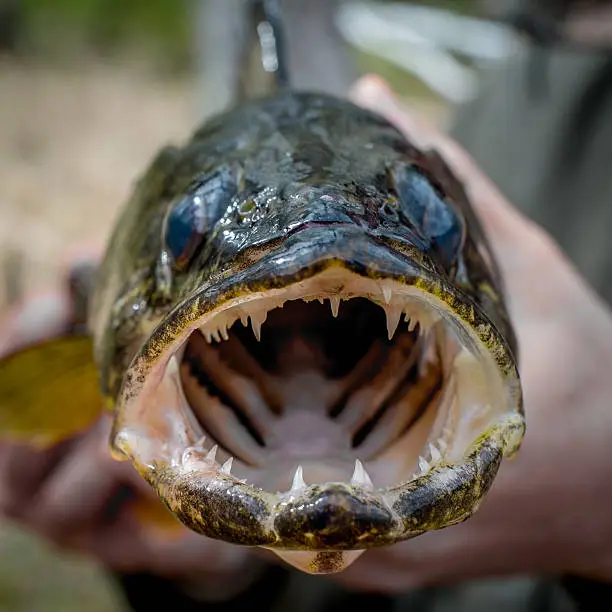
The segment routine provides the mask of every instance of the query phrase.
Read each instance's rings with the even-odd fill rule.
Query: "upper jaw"
[[[493,480],[502,456],[516,452],[524,431],[519,383],[510,350],[491,324],[470,301],[427,270],[388,250],[385,258],[376,257],[377,270],[367,269],[354,250],[352,259],[327,255],[306,268],[299,268],[296,249],[274,254],[255,264],[245,272],[192,295],[159,326],[132,363],[121,393],[112,441],[116,456],[130,459],[185,525],[206,535],[236,543],[293,549],[352,550],[387,544],[463,520],[474,511]],[[211,329],[213,320],[234,310],[252,311],[266,300],[306,296],[313,278],[324,285],[326,294],[345,297],[352,292],[362,295],[365,282],[372,300],[388,306],[400,299],[418,299],[454,329],[480,361],[496,387],[495,396],[500,408],[480,424],[478,440],[472,438],[444,461],[428,461],[420,474],[396,486],[374,489],[362,478],[349,483],[327,483],[300,487],[278,495],[239,481],[215,461],[186,466],[172,459],[176,452],[197,446],[202,433],[191,415],[182,410],[179,387],[167,386],[165,410],[154,411],[148,402],[162,383],[172,356],[178,355],[188,336],[197,328]],[[269,279],[270,266],[287,274]],[[468,308],[473,320],[468,322],[463,319]]]

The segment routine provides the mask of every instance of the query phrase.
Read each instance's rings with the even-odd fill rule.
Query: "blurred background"
[[[199,122],[231,101],[245,0],[0,0],[0,261],[2,265],[0,308],[7,308],[25,293],[46,291],[61,285],[60,267],[79,248],[102,248],[114,217],[137,178],[157,150],[167,142],[183,142]],[[524,0],[433,0],[420,2],[303,0],[284,0],[292,72],[298,86],[343,94],[357,75],[373,71],[388,79],[408,105],[442,127],[450,125],[456,109],[475,99],[482,87],[483,76],[527,51],[526,37],[507,25]],[[55,610],[122,611],[122,601],[101,568],[90,562],[51,550],[47,545],[13,527],[0,525],[0,610],[21,611]]]

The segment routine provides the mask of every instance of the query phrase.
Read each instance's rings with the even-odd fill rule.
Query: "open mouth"
[[[173,460],[186,469],[208,466],[213,459],[239,479],[270,491],[292,490],[313,483],[348,481],[365,486],[386,486],[396,484],[440,461],[451,451],[457,418],[455,360],[462,348],[445,332],[442,320],[424,312],[415,300],[401,302],[388,293],[389,303],[375,303],[360,294],[330,295],[314,282],[311,293],[281,301],[275,298],[261,299],[240,310],[230,310],[191,333],[180,361],[178,378],[186,404],[198,420],[203,438]],[[478,417],[486,422],[490,407],[481,405]]]
[[[413,285],[361,276],[343,267],[332,267],[280,289],[249,293],[228,302],[191,323],[150,370],[140,391],[131,395],[116,430],[115,446],[130,456],[181,520],[205,533],[235,542],[301,549],[355,549],[388,543],[468,517],[488,487],[488,479],[466,463],[485,433],[494,442],[484,470],[496,471],[501,455],[517,449],[524,427],[517,403],[515,378],[505,376],[477,333],[440,299]],[[432,492],[432,508],[447,496],[456,472],[458,481],[484,477],[475,495],[436,523],[408,525],[397,505],[405,491],[427,485]],[[233,504],[255,499],[266,508],[252,511],[251,519],[261,536],[237,536],[232,527],[220,530],[219,496],[215,507],[184,510],[186,503],[220,494],[233,494]],[[334,505],[358,516],[350,519],[349,538],[330,536],[329,522],[302,524],[300,537],[283,535],[279,517],[317,506],[324,498],[327,516],[333,523]],[[371,518],[374,507],[382,513],[386,518]],[[514,420],[510,429],[500,426],[509,418]],[[187,487],[195,496],[186,495],[181,487]],[[490,434],[500,428],[500,438]],[[251,500],[243,508],[250,513]]]

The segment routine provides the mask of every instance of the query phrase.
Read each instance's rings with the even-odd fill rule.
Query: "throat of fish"
[[[450,343],[443,347],[444,335],[436,322],[429,325],[415,313],[402,312],[398,321],[394,303],[383,308],[361,297],[343,301],[322,295],[320,300],[290,300],[264,312],[255,313],[242,323],[218,320],[216,330],[206,326],[191,333],[180,362],[178,378],[186,401],[206,437],[203,443],[189,447],[184,458],[187,463],[204,460],[210,449],[216,448],[215,458],[232,462],[232,473],[256,486],[273,491],[289,490],[295,482],[321,483],[350,480],[352,474],[367,483],[372,476],[381,487],[396,484],[410,472],[440,458],[450,442],[443,430],[425,451],[424,447],[435,420],[441,410],[446,390],[453,394],[454,378],[450,367],[445,368],[441,352],[446,351],[447,367],[456,356],[457,347]]]

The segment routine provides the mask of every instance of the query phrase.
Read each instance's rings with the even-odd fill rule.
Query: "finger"
[[[67,286],[61,290],[38,294],[30,297],[12,308],[0,318],[0,356],[31,344],[65,333],[73,315],[73,304]],[[94,265],[101,259],[102,248],[98,245],[78,245],[67,250],[61,258],[59,266],[62,276],[69,280],[69,271],[80,265]]]
[[[27,445],[7,443],[0,446],[0,507],[3,515],[14,520],[23,520],[31,507],[36,492],[42,485],[65,455],[69,453],[74,444],[73,440],[63,442],[43,451],[36,450]]]
[[[5,314],[0,321],[0,356],[15,351],[20,348],[64,333],[70,317],[71,309],[68,296],[59,292],[52,292],[44,294],[37,295],[14,307]]]
[[[30,508],[24,518],[31,527],[59,544],[68,545],[75,545],[85,532],[98,523],[113,518],[108,516],[108,506],[117,492],[124,486],[115,468],[115,462],[108,451],[109,420],[104,418],[89,431],[57,465],[53,474],[49,476],[36,493]],[[115,510],[115,514],[119,512],[120,508]]]
[[[204,580],[207,575],[222,576],[235,572],[252,557],[252,552],[247,548],[213,540],[190,531],[183,527],[177,532],[168,535],[151,528],[141,523],[129,512],[124,512],[115,522],[90,532],[84,546],[84,550],[98,558],[107,566],[117,571],[129,572],[134,571],[144,571],[165,576],[183,578],[192,574]]]

